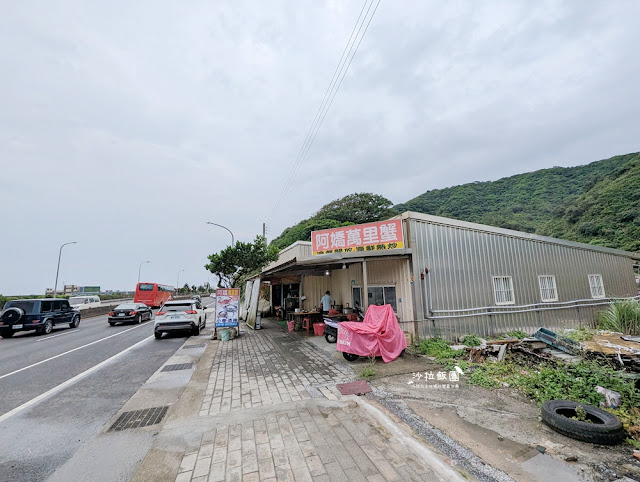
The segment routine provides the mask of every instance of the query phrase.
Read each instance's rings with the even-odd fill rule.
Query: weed
[[[636,408],[640,406],[640,390],[636,389],[633,380],[626,379],[618,372],[607,366],[594,361],[583,361],[573,364],[567,364],[560,362],[549,362],[538,366],[535,371],[519,364],[505,361],[489,363],[479,366],[470,374],[467,382],[487,388],[499,388],[506,382],[511,387],[520,390],[539,403],[554,399],[567,400],[598,406],[604,397],[596,391],[596,385],[621,393],[621,406],[617,409],[608,409],[620,419],[625,429],[632,438],[640,441],[640,409]]]
[[[368,356],[369,362],[366,367],[362,368],[359,374],[361,379],[362,378],[369,378],[375,376],[375,372],[374,367],[376,360],[375,355],[371,354],[373,355]]]
[[[508,336],[512,338],[516,338],[520,340],[521,340],[529,336],[528,334],[522,331],[518,330],[514,330],[507,333]]]
[[[606,310],[602,311],[598,314],[598,327],[602,329],[609,330],[631,335],[640,335],[640,302],[635,300],[625,300],[612,303]]]
[[[570,418],[575,420],[589,423],[593,423],[592,422],[587,416],[587,414],[585,410],[582,406],[577,406],[575,409],[575,416]]]
[[[475,347],[479,346],[483,343],[482,342],[479,336],[478,336],[474,334],[470,335],[466,335],[463,339],[462,343],[466,346],[471,347]]]
[[[423,341],[419,346],[420,352],[428,356],[435,357],[440,362],[447,360],[456,359],[465,356],[465,350],[453,350],[446,341],[440,338],[430,338]]]
[[[590,341],[593,337],[594,333],[595,332],[584,326],[580,326],[580,327],[574,330],[569,331],[565,336],[574,341],[579,342]]]
[[[361,369],[359,374],[361,378],[365,378],[363,379],[369,378],[375,376],[375,370],[369,366],[364,367],[366,368]]]

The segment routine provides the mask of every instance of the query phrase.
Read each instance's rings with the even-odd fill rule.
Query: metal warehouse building
[[[386,221],[322,231],[312,233],[312,242],[297,242],[281,251],[279,260],[266,267],[259,279],[270,286],[271,306],[290,310],[314,310],[325,291],[330,290],[337,304],[343,307],[360,305],[366,310],[368,304],[392,304],[404,331],[422,336],[441,336],[449,338],[470,333],[490,336],[518,329],[531,333],[540,326],[556,330],[595,322],[595,314],[614,299],[634,297],[639,294],[634,272],[638,273],[639,254],[412,212],[407,212]]]

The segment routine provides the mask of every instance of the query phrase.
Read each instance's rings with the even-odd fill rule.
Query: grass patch
[[[361,369],[359,374],[360,378],[366,379],[375,376],[375,370],[371,367],[368,366],[362,369]]]
[[[511,339],[516,338],[519,340],[521,340],[530,336],[526,333],[522,331],[518,330],[514,330],[503,334],[498,335],[497,337],[491,339],[503,340],[506,339]]]
[[[466,335],[463,339],[462,343],[466,346],[469,347],[474,347],[479,346],[483,343],[482,342],[479,336],[478,336],[474,334],[470,335]]]
[[[556,399],[569,400],[599,407],[599,402],[604,400],[604,396],[596,392],[596,385],[621,393],[621,407],[611,411],[620,419],[631,438],[640,441],[640,398],[640,390],[635,388],[634,381],[624,378],[621,373],[594,361],[582,361],[576,364],[566,364],[559,362],[547,362],[533,369],[517,363],[507,361],[488,363],[476,367],[468,378],[468,383],[488,388],[500,388],[505,382],[510,387],[520,390],[540,404],[546,401]]]
[[[369,357],[369,363],[365,367],[360,370],[359,374],[360,378],[366,379],[375,376],[376,373],[374,369],[374,366],[376,362],[376,359],[374,355],[373,355]]]
[[[624,300],[612,303],[606,310],[602,311],[598,314],[598,327],[605,330],[608,330],[630,335],[640,335],[640,302],[633,300]]]
[[[595,332],[591,330],[584,326],[580,326],[580,327],[574,330],[569,331],[565,336],[574,341],[579,343],[591,340]]]
[[[453,350],[446,341],[440,338],[430,338],[421,342],[419,346],[420,353],[433,357],[440,361],[459,358],[465,356],[465,350]]]

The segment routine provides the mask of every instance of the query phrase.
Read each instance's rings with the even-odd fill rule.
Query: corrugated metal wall
[[[312,254],[312,246],[310,242],[299,241],[280,251],[278,260],[267,265],[262,271],[267,271],[283,264],[296,258],[299,260],[309,258]]]
[[[414,272],[419,273],[426,267],[430,270],[424,280],[416,279],[416,318],[422,319],[428,318],[429,296],[432,310],[456,310],[491,306],[495,304],[492,281],[492,276],[512,276],[515,305],[542,304],[538,280],[539,275],[555,275],[559,302],[591,299],[588,274],[601,274],[607,297],[626,297],[636,295],[632,259],[623,256],[546,242],[440,224],[409,218]],[[580,322],[593,322],[595,313],[602,307],[583,307],[579,313],[576,308],[550,311],[427,321],[421,324],[420,336],[478,333],[486,336],[516,329],[531,332],[538,327],[543,326],[554,329],[576,325]]]

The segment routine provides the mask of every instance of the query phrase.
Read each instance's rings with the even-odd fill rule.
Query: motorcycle
[[[360,356],[373,357],[381,357],[385,363],[393,360],[403,355],[407,346],[405,335],[400,328],[395,314],[391,305],[380,306],[370,305],[362,322],[340,322],[337,327],[337,351],[343,352],[343,357],[348,361],[356,361]]]
[[[338,326],[340,322],[350,321],[348,316],[344,315],[340,315],[332,316],[325,315],[323,318],[325,325],[323,332],[324,337],[327,342],[332,344],[337,343],[338,335]],[[363,313],[358,303],[356,303],[353,313],[356,314],[358,322],[362,322],[364,318]]]

